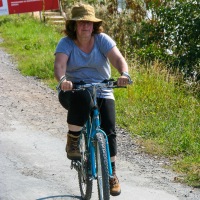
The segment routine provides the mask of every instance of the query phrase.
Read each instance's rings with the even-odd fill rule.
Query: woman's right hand
[[[61,84],[61,90],[65,92],[65,91],[69,91],[73,89],[73,85],[71,81],[64,80]]]

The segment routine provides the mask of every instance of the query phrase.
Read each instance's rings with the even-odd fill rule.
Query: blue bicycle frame
[[[86,122],[87,134],[88,141],[87,142],[87,146],[89,150],[89,154],[91,167],[92,174],[91,174],[93,178],[95,178],[97,177],[95,161],[95,152],[94,141],[96,133],[99,133],[103,134],[106,142],[106,148],[108,163],[108,168],[110,178],[112,175],[112,171],[110,155],[108,140],[106,133],[100,128],[99,109],[98,111],[96,97],[96,92],[94,90],[93,94],[94,107],[93,114],[92,118],[90,119]],[[95,90],[94,88],[92,89]]]

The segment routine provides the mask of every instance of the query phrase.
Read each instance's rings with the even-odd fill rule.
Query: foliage
[[[195,0],[177,0],[173,1],[146,1],[147,5],[151,14],[150,20],[143,20],[136,32],[132,34],[132,39],[137,38],[139,42],[133,44],[133,51],[139,55],[144,60],[153,60],[158,59],[167,62],[167,66],[172,68],[176,70],[179,69],[183,73],[186,78],[190,77],[196,81],[200,79],[200,71],[199,67],[200,59],[200,4]]]
[[[195,0],[178,0],[172,1],[164,0],[166,1],[154,0],[145,0],[145,5],[140,1],[127,1],[127,10],[119,15],[113,7],[115,0],[110,0],[107,7],[107,13],[99,13],[99,16],[105,20],[105,31],[117,41],[118,46],[122,52],[128,59],[137,56],[141,63],[151,62],[158,60],[165,63],[166,67],[173,70],[175,73],[179,71],[183,74],[188,85],[188,87],[193,88],[195,95],[200,96],[200,38],[200,4]]]
[[[194,77],[196,72],[200,78],[200,71],[197,67],[197,65],[200,61],[200,4],[195,0],[186,1],[180,0],[176,0],[173,5],[169,4],[168,6],[160,6],[156,13],[159,20],[159,30],[162,30],[162,34],[160,42],[160,47],[172,51],[172,56],[171,54],[172,59],[170,61],[173,66],[178,66],[181,71],[187,76],[193,75]]]

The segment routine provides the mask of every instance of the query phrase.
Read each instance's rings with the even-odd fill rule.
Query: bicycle
[[[91,88],[92,93],[91,97],[93,101],[94,105],[90,116],[83,128],[81,134],[79,142],[79,146],[81,155],[81,160],[71,160],[71,169],[75,169],[78,173],[79,189],[80,187],[81,196],[83,200],[90,200],[92,195],[93,184],[93,180],[97,180],[98,196],[100,200],[110,200],[110,190],[109,179],[112,178],[112,170],[110,156],[108,141],[106,133],[100,128],[100,124],[99,113],[97,105],[96,94],[97,90],[104,88],[118,88],[116,81],[112,80],[108,80],[101,83],[81,84],[72,84],[76,86],[74,90],[85,90]],[[133,83],[129,79],[129,84]]]

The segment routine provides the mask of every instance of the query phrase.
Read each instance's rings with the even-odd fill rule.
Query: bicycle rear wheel
[[[106,142],[103,134],[99,132],[99,133],[96,134],[96,158],[97,176],[97,184],[98,190],[99,200],[109,200],[110,198],[110,190],[109,181],[108,162],[106,150]]]
[[[91,199],[93,183],[92,179],[90,179],[89,168],[90,168],[89,164],[89,160],[87,150],[87,139],[85,134],[83,133],[81,134],[80,143],[81,161],[81,166],[79,170],[78,171],[79,189],[80,187],[81,196],[83,200],[89,200]]]

